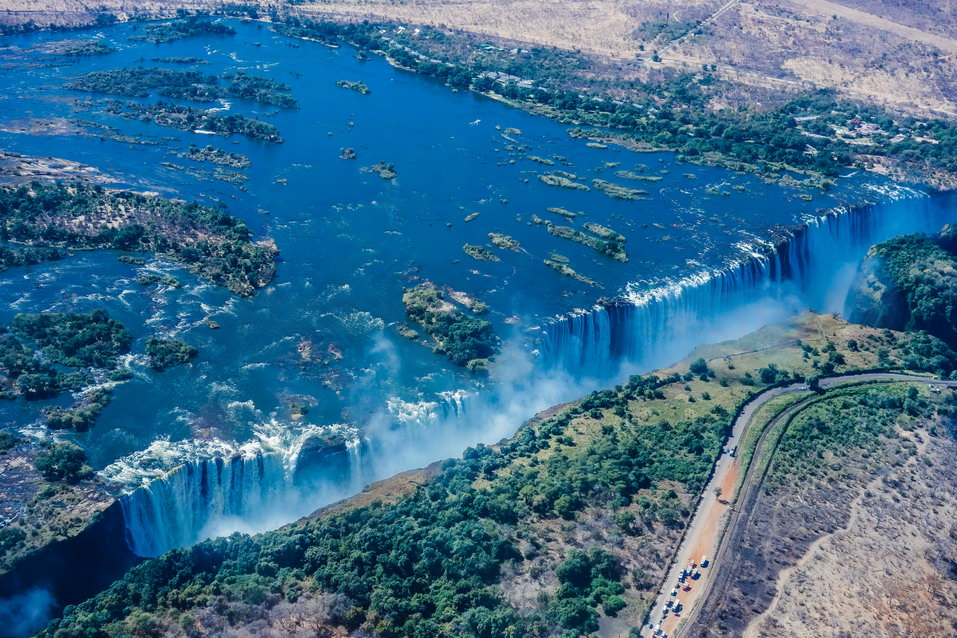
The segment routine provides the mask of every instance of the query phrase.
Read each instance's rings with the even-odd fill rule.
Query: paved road
[[[722,488],[722,498],[731,498],[741,470],[739,458],[723,453],[716,463],[714,472],[695,511],[684,538],[648,618],[650,622],[641,629],[641,637],[653,636],[659,628],[663,636],[681,636],[698,623],[702,609],[715,606],[708,596],[716,583],[727,581],[731,570],[725,568],[723,559],[741,536],[748,517],[740,515],[751,511],[763,475],[754,466],[743,469],[747,473],[734,503],[723,501],[716,495],[715,488]],[[766,424],[752,458],[759,458],[767,432],[775,425],[799,411],[819,395],[810,391],[804,383],[795,383],[787,386],[772,388],[754,397],[743,409],[735,421],[725,449],[737,447],[751,424],[757,410],[773,398],[788,394],[807,394],[805,398],[784,409]],[[957,388],[957,381],[944,381],[922,376],[893,373],[864,373],[830,377],[819,381],[824,390],[847,383],[870,382],[916,381]],[[681,571],[700,561],[703,556],[708,556],[708,567],[699,569],[698,579],[686,579],[686,584],[677,587]],[[682,609],[678,614],[673,612],[678,602]],[[670,595],[675,588],[678,594]]]

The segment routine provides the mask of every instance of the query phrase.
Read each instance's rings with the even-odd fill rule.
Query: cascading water
[[[708,340],[740,336],[778,317],[806,308],[828,312],[841,312],[857,264],[871,245],[902,233],[933,232],[952,219],[953,205],[909,189],[899,188],[882,194],[890,202],[838,209],[806,221],[802,226],[784,230],[780,240],[741,246],[746,256],[723,270],[702,272],[676,282],[643,289],[633,286],[620,297],[587,310],[579,310],[549,322],[542,330],[542,351],[545,368],[560,369],[573,376],[607,380],[621,377],[622,370],[647,369],[679,357],[708,334]]]
[[[647,287],[631,286],[617,300],[557,318],[540,329],[537,352],[511,343],[499,357],[495,378],[479,394],[465,390],[447,391],[413,401],[388,398],[378,419],[365,423],[361,445],[356,431],[342,427],[264,428],[254,441],[241,445],[219,441],[167,443],[161,442],[106,469],[103,474],[127,488],[122,503],[130,547],[142,557],[233,531],[259,531],[285,524],[383,477],[460,453],[465,446],[493,442],[512,433],[521,420],[542,409],[619,381],[621,377],[671,363],[700,343],[739,336],[808,307],[823,311],[840,311],[856,265],[871,244],[902,233],[934,231],[952,218],[954,198],[933,198],[906,188],[880,193],[885,203],[836,210],[808,220],[802,226],[778,231],[776,241],[758,240],[740,246],[745,257],[723,270],[700,273],[677,282]]]
[[[345,426],[285,428],[274,423],[259,432],[254,440],[241,445],[218,440],[169,442],[156,440],[149,448],[108,466],[100,474],[124,492],[120,500],[126,527],[127,543],[133,552],[142,557],[156,556],[171,548],[188,546],[200,540],[236,531],[256,532],[278,526],[310,511],[308,503],[303,503],[300,490],[316,488],[315,482],[322,478],[339,489],[348,489],[350,475],[360,475],[352,467],[358,457],[358,432]],[[300,471],[304,463],[322,465],[322,475],[312,470],[307,481],[300,478]]]

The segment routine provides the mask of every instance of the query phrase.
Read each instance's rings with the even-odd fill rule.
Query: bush
[[[69,483],[75,483],[92,475],[92,469],[85,463],[87,458],[85,451],[74,443],[64,441],[46,445],[38,454],[34,463],[38,472],[48,481],[63,481]]]
[[[17,445],[21,440],[19,436],[14,433],[3,430],[0,433],[0,453],[8,451]]]
[[[621,596],[615,595],[608,598],[603,605],[603,609],[606,615],[612,617],[616,617],[619,612],[627,606],[626,602]]]
[[[150,365],[154,370],[161,371],[173,366],[187,363],[190,359],[198,354],[198,350],[191,345],[180,340],[172,339],[162,339],[154,337],[149,337],[146,342],[145,351],[150,358]]]

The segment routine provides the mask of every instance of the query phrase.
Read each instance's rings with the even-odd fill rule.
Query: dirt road
[[[753,465],[741,469],[739,457],[723,453],[718,460],[711,480],[706,487],[667,577],[644,626],[640,636],[682,636],[695,627],[702,628],[710,622],[706,613],[712,592],[722,590],[715,584],[729,580],[732,570],[721,561],[742,534],[763,478],[763,469]],[[801,382],[770,389],[753,398],[742,410],[735,422],[724,450],[735,449],[751,425],[758,409],[773,398],[787,394],[807,394],[805,398],[792,404],[773,417],[765,426],[752,458],[761,458],[767,433],[784,420],[790,418],[819,396]],[[896,373],[863,373],[831,377],[820,381],[822,390],[849,383],[911,381],[925,382],[950,387],[957,387],[957,381],[943,381],[921,376]],[[692,563],[699,564],[705,555],[708,560],[707,568],[698,566],[698,578],[687,578],[679,585],[682,569],[689,569]],[[732,493],[742,469],[746,475],[736,498]],[[721,498],[715,491],[721,487]],[[733,503],[724,499],[735,497]]]

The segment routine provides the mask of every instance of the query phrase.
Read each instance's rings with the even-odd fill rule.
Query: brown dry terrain
[[[918,454],[885,475],[877,477],[852,501],[848,523],[840,530],[816,540],[794,568],[782,573],[777,580],[775,597],[768,611],[749,624],[744,636],[780,636],[785,627],[795,637],[835,634],[879,636],[952,636],[957,602],[957,584],[952,571],[957,549],[955,521],[957,517],[957,475],[952,461],[957,448],[950,437],[932,437],[918,431],[907,437],[916,443]]]
[[[459,29],[505,41],[546,45],[593,54],[599,59],[595,72],[615,77],[653,73],[656,66],[700,69],[702,64],[715,64],[720,74],[750,88],[753,100],[760,100],[763,91],[792,92],[814,86],[836,88],[846,95],[910,111],[957,115],[957,10],[950,0],[903,2],[899,0],[674,0],[399,0],[331,0],[293,5],[261,0],[258,7],[348,20],[363,19],[389,20]],[[104,11],[121,18],[170,16],[177,9],[217,11],[223,4],[200,0],[175,0],[165,3],[112,0],[5,0],[0,24],[15,25],[24,23],[68,25],[87,23]],[[629,64],[642,58],[644,69],[636,71]],[[650,62],[652,51],[660,53],[661,62]]]
[[[718,579],[694,625],[681,635],[696,636],[734,635],[811,637],[816,636],[952,636],[957,625],[957,583],[953,567],[957,558],[957,490],[957,474],[951,461],[957,448],[953,434],[944,423],[925,418],[911,419],[902,415],[889,435],[881,437],[877,446],[847,449],[843,455],[827,453],[816,463],[812,460],[801,469],[771,466],[769,477],[751,511],[742,514],[739,536],[720,566],[726,573]],[[841,397],[818,404],[834,416],[842,413]],[[811,419],[828,412],[819,410]]]
[[[52,181],[57,180],[70,180],[101,184],[114,182],[117,180],[102,173],[98,169],[73,161],[50,157],[36,157],[0,150],[0,185],[18,185],[30,183],[34,180]],[[11,123],[6,130],[14,130]]]

